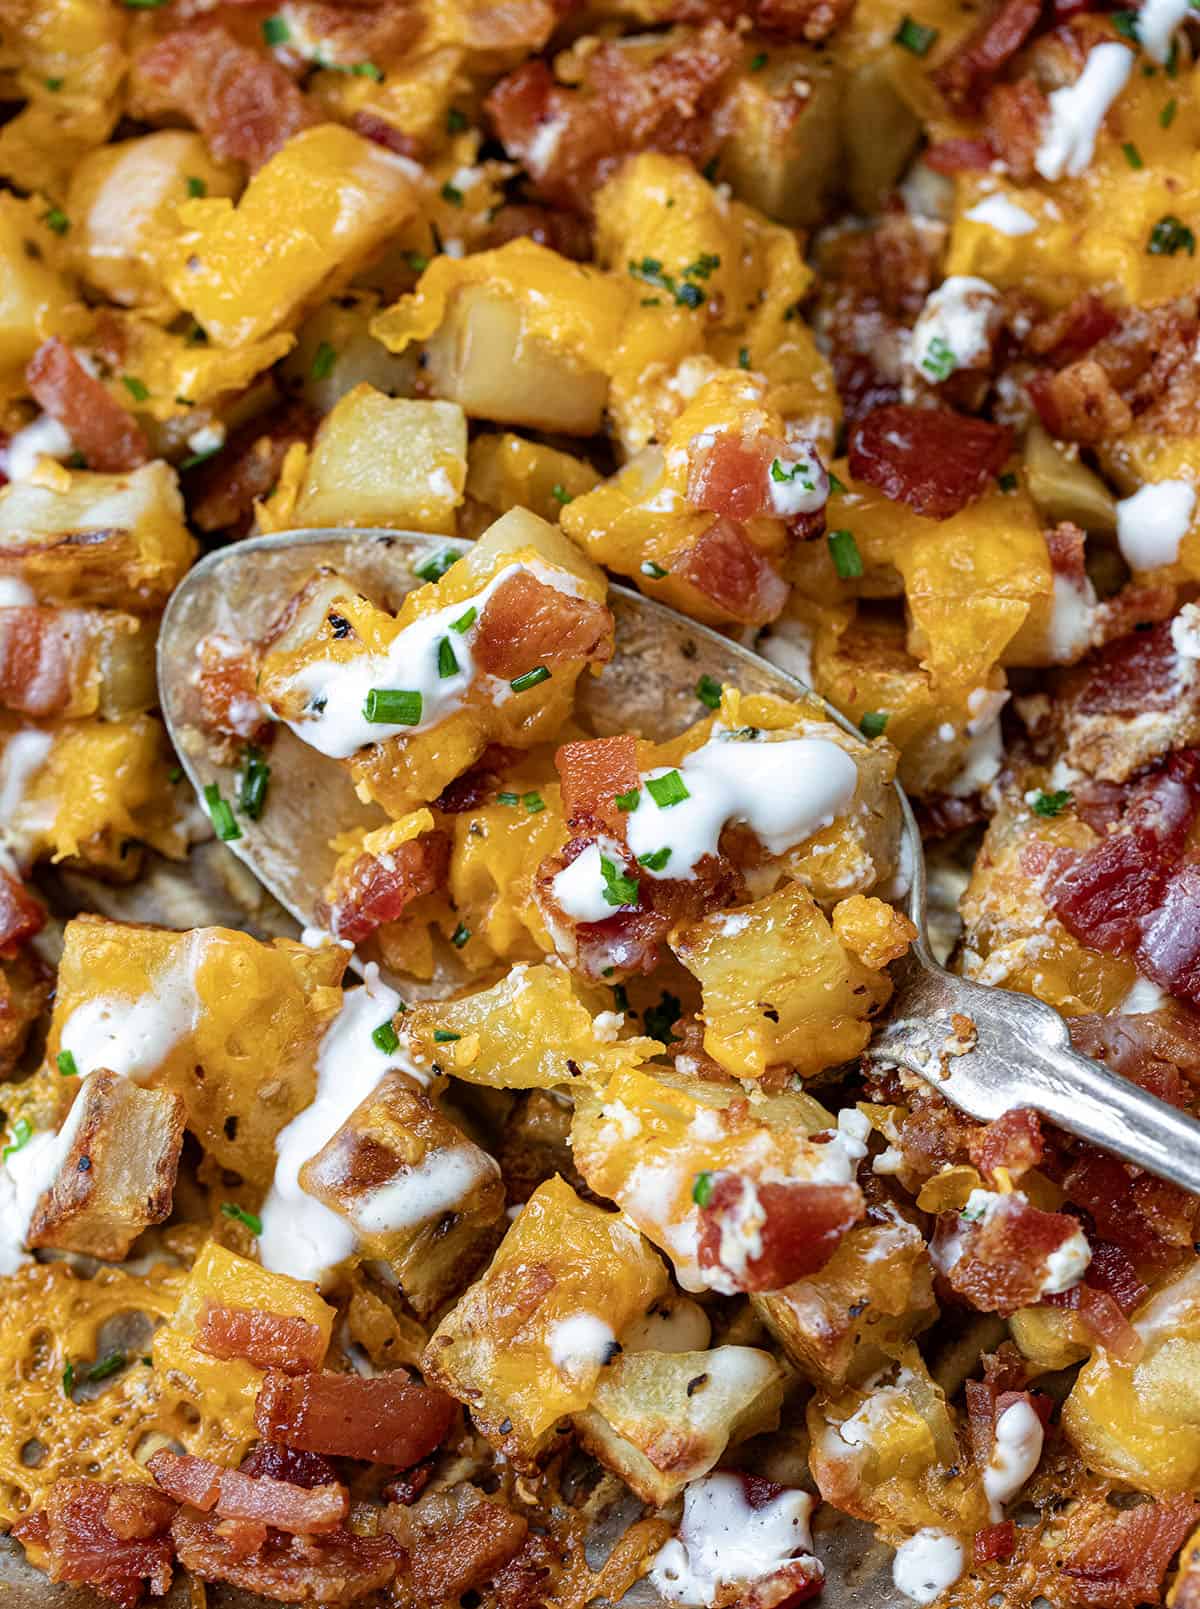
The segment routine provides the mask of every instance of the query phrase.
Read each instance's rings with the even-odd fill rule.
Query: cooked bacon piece
[[[237,1470],[226,1469],[203,1458],[175,1454],[165,1449],[153,1454],[147,1465],[157,1484],[172,1498],[205,1512],[213,1510],[221,1517],[264,1525],[293,1534],[312,1535],[338,1529],[348,1513],[348,1495],[341,1483],[306,1488],[265,1476],[253,1477]]]
[[[1131,1260],[1125,1251],[1114,1243],[1089,1237],[1092,1251],[1086,1282],[1089,1287],[1112,1298],[1124,1314],[1130,1314],[1145,1297],[1148,1289],[1138,1276]]]
[[[933,144],[927,148],[923,156],[924,163],[935,172],[948,176],[963,172],[988,172],[996,158],[996,152],[986,139],[956,138]]]
[[[247,1529],[244,1522],[234,1522],[183,1508],[174,1519],[171,1533],[179,1563],[200,1580],[222,1581],[282,1602],[345,1606],[392,1581],[404,1557],[403,1549],[389,1536],[361,1537],[343,1529],[309,1538],[262,1530]],[[248,1553],[246,1544],[256,1541],[260,1544]]]
[[[1119,1359],[1126,1362],[1136,1362],[1143,1350],[1141,1339],[1114,1298],[1108,1292],[1097,1289],[1088,1281],[1063,1292],[1046,1295],[1042,1299],[1042,1305],[1067,1309],[1078,1313],[1081,1321],[1099,1344]]]
[[[491,1587],[498,1609],[543,1609],[552,1592],[552,1582],[563,1561],[563,1547],[549,1537],[536,1532],[527,1537],[518,1553],[493,1576]]]
[[[257,654],[252,645],[220,633],[211,633],[200,642],[197,653],[199,663],[195,679],[200,695],[201,721],[207,730],[220,736],[238,738],[260,745],[266,743],[272,735],[272,723],[265,707],[257,698]]]
[[[313,410],[299,400],[292,400],[254,418],[234,431],[213,460],[188,472],[188,504],[192,522],[204,532],[229,531],[237,535],[245,534],[251,524],[254,501],[266,497],[276,483],[287,451],[294,442],[310,443],[319,419]]]
[[[498,781],[521,755],[522,751],[497,744],[489,744],[475,764],[448,785],[430,808],[449,814],[465,813],[476,809],[488,802],[495,792]]]
[[[32,606],[0,607],[0,705],[22,714],[40,718],[63,711],[70,702],[74,683],[79,673],[82,643],[70,611]]]
[[[56,1482],[44,1510],[16,1521],[11,1534],[45,1552],[45,1571],[52,1581],[85,1584],[127,1609],[134,1609],[147,1586],[156,1597],[167,1593],[172,1579],[172,1547],[167,1537],[155,1531],[148,1537],[121,1538],[107,1523],[108,1510],[126,1483],[110,1484],[96,1480],[75,1479]],[[116,1521],[127,1529],[131,1507],[123,1500],[117,1500]],[[141,1505],[140,1489],[132,1486],[129,1504]],[[139,1510],[145,1518],[152,1512],[146,1506]]]
[[[1150,979],[1174,995],[1200,1007],[1200,862],[1189,860],[1177,867],[1169,876],[1154,909],[1143,917],[1136,956],[1139,968]]]
[[[514,239],[527,238],[575,261],[588,261],[594,256],[591,232],[585,219],[572,212],[528,203],[505,203],[490,220],[483,243],[484,249],[495,249]]]
[[[1136,1266],[1148,1265],[1159,1270],[1175,1265],[1195,1241],[1200,1201],[1175,1186],[1147,1174],[1089,1146],[1080,1146],[1061,1182],[1068,1201],[1084,1210],[1092,1220],[1101,1239],[1109,1241],[1124,1251]]]
[[[1022,183],[1034,176],[1036,155],[1045,122],[1049,115],[1049,100],[1032,78],[1024,77],[1013,83],[997,83],[987,93],[984,110],[985,142],[995,154],[995,158],[1004,163],[1015,182]]]
[[[776,1291],[820,1269],[832,1256],[846,1232],[865,1215],[865,1201],[857,1185],[835,1185],[796,1181],[757,1184],[741,1174],[725,1171],[713,1176],[710,1197],[702,1207],[697,1259],[702,1268],[720,1271],[732,1288],[741,1291]],[[762,1245],[757,1255],[747,1255],[747,1238]]]
[[[367,1460],[403,1468],[419,1462],[440,1445],[454,1418],[457,1405],[444,1392],[413,1383],[404,1371],[396,1370],[371,1378],[325,1372],[292,1378],[274,1371],[267,1372],[257,1400],[255,1422],[261,1436],[308,1451]]]
[[[977,107],[994,78],[1022,46],[1038,21],[1041,13],[1041,0],[1001,0],[997,9],[980,23],[972,32],[932,74],[934,82],[952,106],[960,109]]]
[[[765,32],[790,40],[818,43],[828,38],[851,14],[856,0],[758,0],[753,12],[758,28]]]
[[[147,1485],[120,1484],[110,1488],[111,1494],[105,1514],[105,1525],[122,1541],[146,1540],[167,1532],[176,1509],[176,1503],[164,1494]]]
[[[1191,1103],[1191,1085],[1200,1084],[1200,1019],[1181,1005],[1171,1005],[1161,1010],[1126,1016],[1085,1015],[1069,1019],[1072,1044],[1084,1054],[1096,1058],[1157,1096],[1185,1110]]]
[[[416,7],[403,0],[365,0],[289,0],[288,18],[293,40],[303,37],[321,42],[321,59],[345,68],[366,62],[386,68],[398,61],[421,30],[422,23]],[[285,45],[290,54],[293,47]]]
[[[639,788],[636,739],[631,734],[568,743],[559,747],[555,755],[555,766],[560,776],[563,812],[573,834],[591,837],[604,834],[623,844],[626,840],[627,814],[616,807],[616,798]]]
[[[748,440],[742,433],[726,431],[700,438],[689,448],[688,501],[695,507],[741,522],[763,515],[780,518],[771,499],[772,471],[777,462],[788,467],[780,473],[800,475],[807,490],[823,496],[827,483],[822,466],[812,448],[766,435]],[[792,535],[803,540],[820,534],[824,527],[824,512],[819,508],[807,514],[783,516]],[[811,473],[803,472],[802,457],[811,465]]]
[[[849,466],[852,477],[873,486],[893,500],[902,501],[920,515],[941,521],[959,512],[982,493],[1002,468],[1011,448],[1011,432],[1005,427],[945,410],[898,404],[874,410],[856,425],[850,437]]]
[[[1133,422],[1132,411],[1111,382],[1105,369],[1092,358],[1085,357],[1054,373],[1042,370],[1033,376],[1026,389],[1046,430],[1056,438],[1093,446],[1129,430]]]
[[[1015,1527],[1013,1521],[1005,1521],[983,1528],[975,1534],[973,1548],[974,1559],[977,1564],[995,1561],[1010,1557],[1015,1549]]]
[[[595,980],[652,974],[661,960],[661,948],[670,925],[668,919],[651,910],[622,911],[599,923],[579,923],[575,929],[576,954],[575,967],[582,975]]]
[[[728,620],[747,625],[763,625],[778,617],[787,601],[789,587],[770,559],[753,544],[738,523],[719,516],[671,565],[671,572],[687,581]]]
[[[308,1489],[336,1483],[337,1475],[333,1465],[320,1454],[304,1451],[262,1439],[242,1461],[239,1467],[243,1474],[258,1477],[266,1477]]]
[[[1101,1500],[1086,1500],[1070,1516],[1068,1536],[1083,1538],[1058,1564],[1059,1573],[1072,1579],[1071,1602],[1089,1609],[1135,1609],[1135,1605],[1160,1602],[1162,1581],[1170,1561],[1200,1517],[1200,1505],[1191,1496],[1180,1497],[1118,1509]]]
[[[199,23],[174,30],[135,56],[135,75],[154,99],[144,110],[153,115],[180,113],[201,133],[213,156],[220,160],[245,162],[252,171],[260,167],[294,135],[320,120],[290,76],[270,55],[242,44],[220,24]]]
[[[981,1312],[994,1312],[1005,1316],[1039,1300],[1048,1258],[1077,1231],[1076,1221],[1062,1214],[1045,1212],[1032,1206],[1019,1192],[997,1201],[982,1223],[963,1224],[957,1215],[944,1214],[939,1219],[934,1242],[934,1259],[954,1291]],[[955,1237],[961,1237],[961,1247],[955,1257]]]
[[[131,415],[112,397],[103,384],[88,373],[67,344],[56,336],[39,345],[25,371],[26,385],[35,402],[64,427],[91,470],[115,473],[136,469],[151,457],[146,439]]]
[[[551,666],[577,660],[603,665],[612,657],[614,621],[608,607],[544,584],[527,571],[519,570],[506,580],[490,596],[478,620],[472,646],[476,662],[486,673],[510,680],[542,665]]]
[[[46,910],[17,877],[0,866],[0,957],[10,958],[44,927],[47,919]]]
[[[1039,319],[1033,325],[1023,343],[1026,351],[1057,364],[1070,362],[1080,357],[1112,332],[1118,325],[1118,315],[1093,291],[1079,296],[1066,307]]]
[[[435,1472],[436,1458],[430,1457],[386,1483],[381,1489],[381,1495],[387,1502],[406,1507],[412,1506],[422,1494]]]
[[[528,1521],[499,1502],[488,1500],[470,1486],[459,1486],[425,1499],[419,1510],[410,1515],[402,1511],[393,1517],[403,1537],[411,1535],[409,1568],[416,1601],[427,1604],[454,1603],[465,1593],[487,1586],[496,1572],[517,1555],[528,1534]]]
[[[997,1168],[1004,1168],[1014,1181],[1042,1160],[1044,1149],[1038,1112],[1027,1108],[1017,1108],[981,1128],[969,1141],[969,1153],[972,1163],[989,1179],[994,1179]]]
[[[411,901],[437,889],[445,882],[450,859],[450,840],[447,834],[436,829],[395,847],[382,857],[360,854],[346,877],[338,881],[335,897],[316,906],[315,920],[339,938],[358,944],[383,924],[398,919]]]
[[[327,1347],[319,1327],[300,1317],[208,1302],[202,1310],[192,1342],[198,1350],[222,1359],[243,1358],[261,1369],[276,1368],[287,1374],[299,1374],[320,1368]]]
[[[398,155],[414,160],[422,160],[426,154],[420,140],[402,130],[382,116],[368,110],[360,110],[351,117],[350,126],[364,138]]]

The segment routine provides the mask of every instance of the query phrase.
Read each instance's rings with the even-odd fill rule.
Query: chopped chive
[[[179,765],[175,765],[168,771],[168,781],[173,784],[177,783],[183,780],[184,774],[183,768]]]
[[[61,1076],[68,1077],[78,1077],[78,1069],[75,1057],[70,1050],[61,1050],[56,1057],[56,1065]]]
[[[1048,818],[1056,817],[1073,802],[1073,795],[1069,789],[1053,792],[1039,791],[1032,803],[1032,809],[1036,815]]]
[[[1120,10],[1112,13],[1110,19],[1116,31],[1124,37],[1134,42],[1138,42],[1137,15],[1136,11],[1130,10]]]
[[[935,336],[930,341],[918,365],[926,378],[936,384],[940,384],[952,374],[957,366],[957,360],[953,351],[943,337]]]
[[[691,796],[678,770],[674,770],[658,778],[647,778],[645,784],[646,790],[660,808],[668,808],[679,804]]]
[[[331,344],[326,341],[321,341],[314,356],[310,372],[311,378],[318,381],[327,378],[331,373],[337,361],[337,353]]]
[[[1173,96],[1164,106],[1159,117],[1160,126],[1165,130],[1171,126],[1177,111],[1177,99]]]
[[[363,716],[369,723],[416,726],[422,718],[423,696],[419,690],[392,689],[374,688],[367,693],[363,708]]]
[[[219,840],[227,842],[242,838],[242,833],[235,819],[231,805],[224,800],[216,783],[209,783],[204,788],[204,797],[214,829]]]
[[[842,579],[850,579],[863,576],[863,565],[861,556],[852,532],[844,529],[830,532],[827,539],[830,553],[837,575]]]
[[[573,501],[573,495],[568,492],[561,484],[556,483],[551,489],[551,494],[555,501],[564,507]]]
[[[827,476],[830,495],[837,495],[844,494],[846,490],[845,486],[837,475],[830,471]]]
[[[434,1039],[435,1043],[450,1043],[458,1041],[461,1037],[459,1033],[448,1030],[439,1029],[434,1031]]]
[[[460,921],[451,937],[451,944],[457,949],[462,949],[467,943],[471,936],[471,930]]]
[[[708,708],[715,711],[719,708],[723,691],[723,684],[706,673],[701,675],[696,684],[695,691],[698,700]]]
[[[455,206],[463,205],[464,196],[462,190],[447,181],[441,188],[441,196],[448,203]]]
[[[237,807],[251,820],[258,821],[262,816],[270,778],[270,767],[258,746],[249,745],[244,752]]]
[[[133,399],[138,402],[145,402],[149,397],[149,390],[141,379],[135,376],[123,375],[122,382]]]
[[[644,1014],[644,1025],[648,1035],[664,1044],[672,1043],[677,1037],[672,1031],[674,1025],[681,1015],[681,1003],[679,998],[665,990],[658,1004],[647,1009]]]
[[[601,872],[604,883],[603,897],[606,903],[615,907],[628,906],[636,906],[639,902],[639,882],[637,878],[618,871],[616,864],[608,857],[600,855]]]
[[[692,1192],[692,1199],[694,1203],[703,1208],[709,1204],[713,1191],[713,1174],[708,1171],[702,1171],[695,1176]]]
[[[641,574],[653,579],[661,579],[667,575],[668,571],[654,561],[646,560],[639,567]]]
[[[453,646],[448,636],[439,639],[437,649],[437,664],[439,677],[443,679],[457,674],[460,668]]]
[[[459,634],[463,634],[471,628],[478,616],[478,609],[472,605],[460,618],[451,624],[451,629]]]
[[[61,90],[65,81],[62,77],[48,77],[44,81],[46,89],[51,92],[57,92]]]
[[[738,364],[740,369],[745,370],[749,370],[750,366],[750,355],[748,347],[740,347],[738,354]]]
[[[678,304],[694,309],[700,307],[705,300],[704,293],[695,283],[685,283],[678,286],[675,291],[675,299]]]
[[[72,1361],[67,1361],[62,1374],[62,1386],[63,1394],[69,1397],[73,1391],[75,1380],[75,1368]],[[130,0],[125,0],[126,4],[130,4]]]
[[[257,1236],[262,1234],[262,1222],[259,1216],[244,1209],[234,1202],[224,1201],[220,1209],[223,1215],[241,1223]]]
[[[429,264],[429,257],[415,251],[404,252],[404,258],[409,268],[416,273],[423,273]]]
[[[1019,482],[1016,474],[1012,472],[1004,472],[997,477],[997,484],[1002,493],[1009,494],[1017,490]]]
[[[540,793],[534,790],[524,794],[521,801],[528,814],[538,814],[545,810],[545,803]]]
[[[187,193],[190,198],[204,198],[207,194],[207,183],[199,176],[188,176],[186,180]]]
[[[758,52],[751,60],[749,64],[749,70],[755,73],[761,71],[767,64],[769,58],[767,52]]]
[[[887,725],[889,718],[889,712],[873,712],[865,712],[859,723],[860,729],[866,738],[873,739],[882,735]]]
[[[2,1156],[5,1160],[12,1154],[22,1149],[32,1137],[33,1131],[30,1121],[24,1117],[19,1117],[12,1127],[13,1141],[3,1149]]]
[[[289,27],[285,19],[279,16],[272,16],[262,22],[261,29],[264,40],[268,46],[276,46],[288,42],[291,36]]]
[[[119,1372],[125,1365],[127,1361],[126,1353],[119,1351],[114,1351],[91,1365],[87,1370],[86,1377],[89,1382],[101,1381]]]
[[[144,10],[157,9],[161,6],[167,3],[167,0],[123,0],[123,3],[127,9],[137,9]]]
[[[1181,250],[1186,250],[1189,256],[1195,256],[1196,243],[1194,232],[1175,215],[1166,215],[1153,225],[1146,249],[1149,254],[1173,256]]]
[[[352,76],[364,77],[381,83],[384,77],[383,71],[375,63],[368,61],[362,61],[351,66],[349,70]]]
[[[542,665],[531,670],[512,680],[510,684],[513,692],[520,693],[530,689],[551,678],[551,672],[546,666]]]
[[[413,565],[413,573],[427,582],[432,582],[441,578],[459,558],[459,554],[449,549],[441,549],[424,557]]]
[[[939,29],[919,23],[907,14],[902,20],[893,38],[893,42],[920,57],[924,57],[932,47],[939,35]]]
[[[181,461],[179,467],[181,471],[189,470],[208,461],[221,451],[221,447],[217,446],[190,455]]]
[[[520,796],[515,792],[508,791],[498,792],[496,798],[498,803],[506,806],[513,807],[517,806],[520,802]]]
[[[638,863],[649,870],[654,871],[662,870],[668,863],[671,857],[671,848],[663,847],[655,851],[644,854],[638,857]]]
[[[446,131],[451,134],[459,133],[465,131],[468,126],[468,119],[462,111],[455,107],[450,107],[447,112],[445,121]]]
[[[1121,147],[1128,165],[1133,171],[1141,171],[1144,167],[1144,163],[1136,145],[1132,142],[1124,142]]]
[[[719,158],[714,156],[709,162],[705,164],[702,170],[702,175],[710,184],[715,182],[719,169]]]
[[[374,1029],[371,1036],[374,1044],[383,1054],[391,1054],[399,1047],[399,1037],[390,1017]]]
[[[42,221],[56,234],[63,235],[67,232],[70,226],[68,217],[62,210],[56,207],[51,207],[42,217]]]
[[[615,795],[614,800],[618,810],[624,812],[632,812],[638,808],[640,801],[640,787],[636,787],[628,791]]]

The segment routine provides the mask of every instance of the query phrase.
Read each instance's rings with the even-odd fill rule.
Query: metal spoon
[[[906,905],[919,936],[898,971],[891,1013],[867,1053],[873,1060],[914,1071],[974,1119],[991,1120],[1016,1107],[1032,1107],[1063,1129],[1194,1193],[1200,1193],[1200,1123],[1071,1048],[1066,1022],[1054,1009],[1030,996],[968,982],[943,970],[930,953],[925,927],[926,882],[920,835],[908,801],[897,786],[910,879]],[[328,565],[393,610],[420,581],[412,567],[434,552],[466,550],[467,543],[412,533],[317,529],[251,539],[213,552],[191,570],[168,603],[157,644],[161,708],[181,762],[197,791],[214,782],[230,797],[235,769],[215,764],[199,726],[195,647],[211,631],[249,639],[262,633],[285,599],[320,565]],[[729,639],[619,585],[608,596],[616,621],[616,654],[600,678],[581,677],[578,704],[582,718],[597,735],[632,730],[658,741],[672,736],[697,719],[695,684],[703,673],[752,693],[815,696],[797,680]],[[248,823],[230,847],[302,925],[308,925],[334,865],[328,839],[353,825],[382,823],[382,813],[358,802],[345,771],[281,728],[273,752],[270,803],[259,823]],[[468,980],[448,946],[429,985],[404,984],[408,995],[437,994]],[[860,737],[852,723],[824,704],[843,730]]]

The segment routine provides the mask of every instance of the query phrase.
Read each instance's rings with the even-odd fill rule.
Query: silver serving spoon
[[[905,863],[911,874],[906,905],[919,937],[898,970],[891,1012],[867,1053],[874,1061],[914,1071],[968,1115],[986,1122],[1016,1107],[1032,1107],[1065,1131],[1200,1195],[1200,1123],[1071,1048],[1066,1022],[1054,1009],[1030,996],[968,982],[945,971],[930,953],[925,926],[926,884],[921,839],[908,801],[898,786]],[[213,782],[230,798],[235,770],[215,763],[199,728],[196,645],[212,631],[250,639],[262,633],[283,602],[319,565],[328,565],[392,610],[421,581],[412,568],[432,553],[466,551],[467,543],[412,533],[336,530],[294,531],[240,542],[208,555],[189,572],[168,603],[157,644],[161,708],[181,762],[198,793]],[[793,677],[714,631],[619,585],[608,596],[616,621],[616,653],[601,677],[581,677],[578,704],[582,718],[597,735],[632,730],[657,741],[673,736],[698,718],[694,686],[703,673],[752,693],[816,696]],[[357,801],[346,772],[281,728],[272,751],[270,800],[260,823],[242,822],[243,836],[228,845],[302,925],[309,924],[334,862],[328,839],[353,825],[383,823],[382,813]],[[429,985],[404,984],[408,995],[438,994],[468,980],[448,946]],[[857,729],[827,703],[824,707],[844,730],[860,739]]]

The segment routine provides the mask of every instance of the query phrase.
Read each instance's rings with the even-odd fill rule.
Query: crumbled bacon
[[[251,524],[255,500],[266,497],[277,482],[286,452],[296,442],[310,443],[317,424],[317,414],[300,400],[290,400],[252,419],[231,433],[215,459],[190,471],[187,483],[189,512],[193,523],[205,532],[228,531],[236,535],[245,534]]]
[[[772,436],[747,437],[734,431],[723,431],[698,437],[689,447],[688,500],[695,508],[712,512],[739,523],[760,516],[778,517],[771,496],[772,475],[777,462],[787,466],[785,473],[791,475],[801,460],[797,445]],[[791,536],[807,541],[824,529],[824,514],[819,508],[807,514],[784,516]],[[812,448],[803,448],[803,454],[813,471],[805,477],[811,491],[823,493],[826,484],[823,470]]]
[[[856,425],[850,437],[849,466],[853,478],[872,485],[893,500],[902,501],[920,515],[941,521],[959,512],[986,489],[1003,466],[1011,448],[1011,432],[1005,427],[945,410],[898,404],[874,410]]]
[[[934,1262],[942,1267],[952,1289],[979,1311],[1009,1314],[1038,1300],[1049,1257],[1077,1231],[1076,1221],[1062,1214],[1045,1212],[1034,1207],[1018,1191],[995,1203],[982,1222],[963,1224],[957,1215],[943,1214],[939,1220],[934,1242]],[[962,1238],[955,1256],[956,1237]]]
[[[1064,308],[1040,318],[1032,325],[1024,342],[1025,351],[1058,364],[1074,361],[1111,333],[1118,326],[1118,315],[1093,291],[1081,295]]]
[[[72,699],[73,684],[80,668],[82,642],[71,611],[24,605],[0,608],[0,705],[21,714],[41,718],[63,711]]]
[[[1104,1152],[1079,1144],[1061,1183],[1069,1201],[1089,1215],[1100,1237],[1123,1250],[1135,1265],[1164,1269],[1175,1265],[1195,1242],[1200,1200],[1175,1186],[1145,1173]]]
[[[218,736],[235,738],[262,745],[272,736],[272,725],[268,712],[257,696],[257,654],[252,645],[221,633],[211,633],[198,644],[196,682],[199,693],[201,721],[206,730]]]
[[[239,1467],[243,1474],[258,1477],[264,1476],[308,1489],[337,1482],[337,1475],[333,1465],[320,1454],[304,1451],[264,1439],[243,1459]]]
[[[62,425],[92,470],[115,473],[133,470],[146,462],[150,455],[147,440],[131,415],[112,397],[106,387],[86,370],[67,344],[55,336],[39,345],[24,371],[27,390],[42,409]]]
[[[763,32],[786,39],[816,44],[826,40],[853,12],[855,0],[758,0],[753,8],[756,24]],[[743,9],[738,7],[735,14]]]
[[[552,666],[580,660],[603,665],[612,657],[614,620],[606,606],[547,585],[525,570],[517,570],[493,591],[478,619],[472,644],[475,661],[484,672],[510,681],[542,665]]]
[[[163,1449],[153,1455],[146,1464],[158,1485],[173,1499],[205,1512],[213,1511],[223,1518],[264,1525],[293,1534],[311,1535],[337,1530],[348,1513],[347,1490],[339,1483],[307,1488],[265,1476],[255,1476],[222,1467],[206,1459]]]
[[[313,1603],[340,1608],[391,1582],[404,1558],[404,1551],[391,1536],[363,1537],[344,1529],[312,1537],[293,1536],[264,1529],[247,1531],[245,1523],[225,1520],[183,1508],[174,1519],[171,1532],[178,1560],[192,1575],[207,1581],[224,1581],[281,1602]],[[248,1552],[247,1543],[259,1543]]]
[[[1171,1005],[1162,1010],[1131,1015],[1085,1015],[1068,1019],[1072,1044],[1084,1054],[1096,1058],[1159,1097],[1181,1108],[1189,1107],[1191,1099],[1190,1085],[1200,1084],[1200,1021],[1182,1005]]]
[[[570,211],[527,203],[509,203],[502,205],[490,220],[483,244],[485,249],[497,248],[514,239],[528,238],[574,261],[589,261],[593,254],[592,236],[586,220]]]
[[[616,798],[637,789],[640,783],[636,740],[631,734],[573,742],[560,746],[555,755],[555,765],[560,777],[563,812],[573,835],[592,836],[604,834],[621,843],[626,841],[627,815],[616,806]]]
[[[1136,1362],[1143,1350],[1141,1340],[1119,1305],[1108,1292],[1097,1289],[1089,1282],[1074,1286],[1068,1291],[1048,1295],[1042,1298],[1043,1305],[1067,1309],[1078,1313],[1080,1320],[1099,1345],[1124,1362]]]
[[[491,1585],[498,1609],[544,1609],[551,1594],[552,1580],[562,1562],[562,1546],[548,1536],[536,1532],[529,1535],[516,1555],[494,1575]]]
[[[845,1234],[865,1214],[865,1201],[857,1185],[823,1184],[800,1181],[756,1184],[741,1174],[724,1171],[713,1176],[710,1199],[702,1206],[697,1258],[702,1269],[719,1271],[727,1285],[742,1291],[775,1291],[821,1269],[833,1254]],[[762,1250],[747,1256],[741,1226],[748,1217],[753,1219],[752,1230]]]
[[[105,1523],[110,1531],[122,1541],[143,1541],[161,1535],[168,1530],[176,1509],[175,1501],[147,1485],[122,1484],[110,1488],[111,1493],[105,1513]]]
[[[1089,1287],[1111,1297],[1126,1316],[1132,1312],[1146,1296],[1148,1288],[1139,1277],[1130,1258],[1123,1248],[1109,1241],[1099,1240],[1092,1236],[1090,1240],[1092,1255],[1088,1269],[1086,1282]]]
[[[1084,445],[1096,445],[1111,437],[1128,431],[1133,421],[1132,412],[1111,382],[1104,368],[1092,358],[1084,357],[1056,372],[1040,371],[1031,378],[1027,390],[1042,423],[1052,436]]]
[[[412,160],[422,160],[426,155],[421,141],[415,136],[406,133],[386,118],[373,111],[361,109],[350,118],[350,126],[364,138],[396,154]]]
[[[1036,156],[1049,110],[1049,100],[1031,77],[1022,77],[1015,82],[995,84],[987,93],[984,109],[985,143],[994,153],[996,159],[1003,162],[1015,182],[1022,183],[1034,177]]]
[[[652,974],[661,960],[661,948],[670,925],[668,919],[652,910],[634,910],[615,913],[613,917],[597,923],[580,923],[575,927],[576,969],[585,976],[595,980]]]
[[[56,1482],[44,1510],[15,1522],[12,1535],[44,1552],[46,1573],[52,1581],[85,1584],[127,1609],[134,1609],[147,1586],[155,1596],[165,1595],[172,1579],[172,1550],[170,1540],[157,1532],[148,1537],[121,1538],[108,1524],[107,1516],[119,1486],[95,1480],[73,1479]],[[118,1523],[126,1527],[130,1509],[119,1500],[116,1512]],[[141,1503],[136,1495],[129,1501]]]
[[[1015,1527],[1013,1521],[1005,1521],[980,1529],[975,1535],[973,1547],[974,1560],[977,1564],[995,1561],[1010,1557],[1015,1550]]]
[[[988,172],[996,159],[996,152],[986,139],[970,138],[955,138],[930,145],[924,153],[923,161],[932,171],[949,176],[962,172]]]
[[[457,814],[475,810],[489,801],[495,793],[497,783],[504,774],[521,756],[522,751],[497,744],[488,744],[475,764],[448,785],[433,803],[431,808],[448,814]]]
[[[287,1374],[303,1373],[320,1368],[326,1349],[325,1339],[318,1326],[301,1317],[208,1302],[200,1314],[192,1343],[198,1350],[222,1359],[243,1358],[261,1369],[276,1368]]]
[[[383,857],[364,853],[358,857],[347,874],[329,892],[333,897],[316,905],[315,920],[339,938],[358,944],[383,924],[399,919],[410,902],[443,886],[447,875],[451,848],[448,834],[436,829],[390,849]]]
[[[790,588],[769,558],[754,545],[738,523],[719,516],[671,563],[671,573],[685,579],[729,621],[747,625],[763,625],[778,617],[786,603]]]
[[[456,1405],[444,1392],[413,1383],[404,1371],[396,1370],[370,1378],[325,1372],[292,1378],[272,1370],[267,1373],[257,1400],[255,1422],[261,1436],[307,1451],[367,1460],[404,1468],[421,1461],[441,1443],[455,1417]]]
[[[1153,910],[1146,913],[1141,922],[1136,958],[1140,971],[1152,981],[1195,1006],[1200,1006],[1200,863],[1193,859],[1183,862],[1170,873]]]
[[[1030,1108],[1017,1108],[981,1128],[969,1141],[969,1153],[972,1163],[989,1179],[994,1179],[997,1168],[1003,1168],[1014,1181],[1042,1160],[1044,1150],[1039,1114]]]
[[[1085,1500],[1070,1516],[1068,1535],[1077,1545],[1060,1556],[1059,1571],[1071,1580],[1071,1601],[1085,1609],[1135,1609],[1136,1605],[1159,1602],[1161,1584],[1170,1561],[1200,1517],[1200,1505],[1189,1495],[1161,1501],[1147,1501],[1120,1510],[1100,1500]]]
[[[500,1502],[488,1500],[467,1485],[425,1499],[416,1511],[398,1516],[402,1529],[412,1531],[410,1573],[417,1601],[429,1604],[457,1601],[463,1594],[481,1588],[520,1551],[528,1532],[528,1521]]]
[[[46,911],[17,877],[0,866],[0,957],[11,958],[25,944],[44,928],[47,919]]]
[[[201,133],[213,155],[220,160],[244,162],[252,170],[259,168],[297,133],[319,121],[316,113],[284,68],[266,53],[243,44],[221,25],[205,22],[173,30],[135,57],[135,75],[152,103],[145,109],[155,115],[180,113]]]
[[[1002,0],[991,16],[984,19],[932,74],[934,82],[949,102],[957,108],[975,108],[996,76],[1023,45],[1038,21],[1041,13],[1041,0]]]

